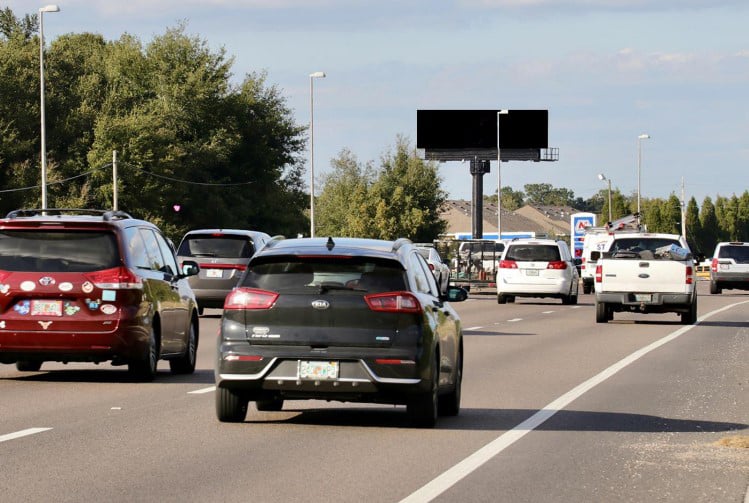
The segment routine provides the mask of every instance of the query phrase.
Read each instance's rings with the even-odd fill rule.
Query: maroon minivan
[[[180,271],[173,247],[156,226],[120,211],[66,209],[14,210],[0,221],[0,363],[15,363],[19,371],[38,371],[44,361],[72,362],[79,361],[96,363],[110,361],[114,365],[128,365],[129,371],[139,380],[151,380],[156,375],[158,359],[168,359],[172,373],[190,373],[194,372],[199,335],[197,304],[186,277],[197,274],[199,267],[195,261],[185,261]]]

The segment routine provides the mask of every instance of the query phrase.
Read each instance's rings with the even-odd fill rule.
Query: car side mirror
[[[465,288],[453,286],[449,286],[447,292],[446,299],[450,302],[460,302],[465,301],[468,297],[468,292]]]
[[[190,260],[184,260],[181,265],[181,272],[180,277],[186,277],[193,276],[199,274],[200,268],[197,262]]]

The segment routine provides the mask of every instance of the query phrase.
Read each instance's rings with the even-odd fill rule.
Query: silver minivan
[[[197,261],[200,267],[199,275],[189,277],[190,285],[194,292],[199,306],[199,314],[203,314],[205,308],[223,308],[225,297],[236,285],[246,268],[249,259],[272,238],[266,233],[250,230],[228,229],[200,229],[188,231],[182,239],[177,251],[178,261],[191,260]]]

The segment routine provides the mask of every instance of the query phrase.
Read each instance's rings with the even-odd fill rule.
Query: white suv
[[[497,285],[497,300],[499,304],[514,302],[515,297],[545,297],[560,298],[563,304],[578,304],[579,275],[576,267],[580,260],[572,258],[569,248],[565,242],[548,239],[515,239],[507,244],[499,262]]]
[[[710,270],[710,294],[720,294],[723,288],[749,290],[749,242],[719,242],[714,252]]]

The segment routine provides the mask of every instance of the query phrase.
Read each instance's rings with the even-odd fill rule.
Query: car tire
[[[438,397],[438,414],[442,416],[457,416],[460,410],[463,364],[463,351],[462,344],[457,354],[455,383],[453,388],[449,393]]]
[[[608,307],[607,307],[606,303],[602,302],[596,302],[596,323],[608,323],[609,319]]]
[[[681,319],[681,323],[685,325],[694,325],[697,321],[697,298],[695,294],[693,301],[690,306],[688,311],[680,314]]]
[[[224,422],[243,422],[246,417],[249,400],[241,394],[227,388],[219,387],[216,390],[215,400],[216,414],[219,421]]]
[[[282,410],[284,402],[283,399],[272,398],[274,399],[261,400],[257,400],[255,403],[256,409],[259,411],[270,411],[274,412]]]
[[[198,341],[194,324],[191,321],[189,329],[187,345],[184,355],[175,359],[169,360],[170,370],[172,374],[191,374],[195,372]]]
[[[436,357],[430,366],[430,389],[417,395],[410,400],[407,405],[407,413],[413,426],[421,428],[433,428],[437,422],[439,401],[438,392],[438,375],[439,361]]]
[[[497,299],[498,304],[506,304],[507,302],[507,296],[500,294],[498,294]]]
[[[716,281],[710,281],[710,293],[713,294],[719,294],[723,293],[721,288]]]
[[[571,300],[571,296],[567,295],[562,295],[561,297],[561,301],[563,305],[569,305],[572,303]]]
[[[578,295],[576,294],[570,296],[570,304],[573,305],[577,305],[578,301]]]
[[[198,312],[199,316],[203,316],[204,314],[204,307],[199,306],[198,308]]]
[[[26,360],[18,360],[16,363],[16,370],[24,372],[32,372],[39,371],[43,362],[42,361]]]
[[[588,283],[583,283],[583,293],[586,294],[590,294],[592,290],[592,285]]]
[[[147,349],[144,355],[137,359],[131,360],[128,365],[128,369],[131,375],[137,380],[141,382],[150,382],[156,377],[159,357],[159,352],[157,343],[155,329],[151,327]]]

